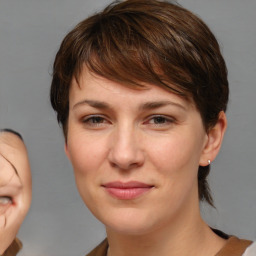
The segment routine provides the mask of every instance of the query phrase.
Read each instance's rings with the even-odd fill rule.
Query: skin
[[[16,135],[9,132],[0,132],[0,252],[1,254],[7,249],[14,239],[29,209],[31,201],[31,176],[29,162],[26,148],[22,140]]]
[[[197,181],[198,165],[207,165],[209,160],[213,161],[219,151],[224,133],[227,125],[225,114],[221,112],[217,123],[207,134],[204,128],[200,114],[193,103],[157,86],[146,84],[144,90],[132,89],[92,74],[85,67],[78,84],[74,78],[72,82],[69,96],[70,104],[67,137],[65,151],[73,166],[77,185],[81,196],[87,206],[92,212],[106,227],[109,244],[108,256],[125,255],[205,255],[215,255],[226,241],[215,235],[200,216]],[[105,184],[114,181],[124,182],[137,181],[150,185],[150,189],[136,198],[127,200],[114,197],[106,190]]]

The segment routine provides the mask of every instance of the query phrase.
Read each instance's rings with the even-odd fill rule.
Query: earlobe
[[[201,166],[205,166],[209,165],[209,161],[212,162],[216,157],[221,147],[223,139],[227,126],[227,120],[224,111],[221,111],[219,114],[218,120],[214,127],[211,128],[208,133],[207,140],[206,142],[201,156],[199,165]]]

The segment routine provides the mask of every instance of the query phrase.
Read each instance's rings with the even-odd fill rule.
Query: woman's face
[[[14,239],[22,222],[26,215],[30,205],[31,199],[31,177],[29,163],[26,149],[24,144],[18,136],[9,132],[0,132],[0,253],[3,253],[8,247]]]
[[[85,68],[80,78],[79,85],[73,80],[70,92],[70,103],[66,152],[73,166],[78,189],[83,200],[93,214],[111,230],[128,234],[143,234],[185,218],[198,211],[198,199],[197,174],[199,165],[207,165],[207,159],[203,152],[209,139],[202,124],[201,117],[194,104],[176,95],[156,86],[146,85],[146,90],[134,90],[89,73]]]

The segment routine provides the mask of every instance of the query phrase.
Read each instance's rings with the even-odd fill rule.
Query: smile
[[[104,184],[103,186],[107,192],[109,194],[113,197],[122,200],[130,200],[135,199],[141,196],[155,187],[152,185],[147,184],[135,181],[127,182],[126,183],[117,181],[116,182],[112,182]]]

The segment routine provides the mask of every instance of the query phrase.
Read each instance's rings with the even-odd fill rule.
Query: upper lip
[[[135,181],[124,182],[118,181],[112,181],[114,182],[109,182],[102,185],[103,187],[110,188],[124,189],[135,188],[147,188],[154,187],[153,185],[144,183],[143,182]]]

